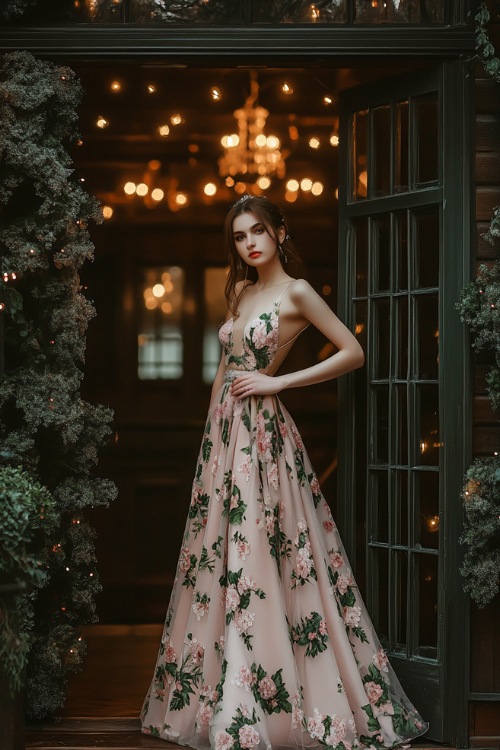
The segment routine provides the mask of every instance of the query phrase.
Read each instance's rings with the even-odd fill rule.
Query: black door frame
[[[461,556],[457,540],[464,520],[460,494],[464,471],[471,462],[472,450],[472,388],[470,347],[466,330],[461,323],[455,306],[461,290],[472,277],[474,238],[474,169],[473,158],[474,76],[471,61],[443,62],[438,69],[441,93],[440,127],[443,137],[442,183],[443,187],[442,230],[443,253],[440,292],[440,314],[441,328],[446,330],[446,336],[440,337],[440,423],[443,427],[444,450],[440,478],[444,505],[441,521],[442,544],[439,565],[440,574],[445,582],[444,603],[439,624],[440,636],[446,647],[442,668],[443,681],[440,685],[440,704],[443,709],[443,730],[445,740],[459,747],[468,747],[468,711],[470,630],[469,625],[469,601],[463,590],[459,571]],[[341,534],[349,555],[354,556],[356,523],[352,493],[354,465],[353,450],[355,443],[354,426],[350,418],[354,375],[339,379],[339,423],[344,427],[339,433],[339,496],[342,500],[337,513]],[[354,326],[353,305],[350,298],[348,261],[345,252],[339,252],[339,314],[347,325]],[[339,248],[348,247],[347,218],[344,208],[345,202],[341,202],[339,220]],[[393,81],[392,86],[400,87],[401,98],[405,96],[405,79],[401,77]],[[340,176],[347,174],[346,150],[341,153]],[[340,133],[341,140],[347,141],[346,130]]]

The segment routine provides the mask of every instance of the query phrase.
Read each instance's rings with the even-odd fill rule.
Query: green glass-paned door
[[[362,88],[346,93],[341,104],[341,131],[349,152],[343,156],[345,189],[340,199],[341,247],[346,247],[346,256],[340,264],[347,274],[340,281],[348,321],[366,351],[366,366],[352,375],[343,412],[350,423],[345,486],[338,493],[355,506],[344,513],[354,523],[351,541],[357,580],[365,596],[377,630],[403,682],[414,687],[409,697],[432,724],[431,737],[442,739],[441,697],[439,693],[440,655],[440,621],[443,605],[439,574],[441,493],[440,488],[441,455],[439,333],[443,201],[440,122],[440,90],[438,76],[409,77],[406,83]],[[355,482],[353,495],[348,482]]]

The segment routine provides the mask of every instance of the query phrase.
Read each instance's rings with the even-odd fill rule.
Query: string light
[[[298,197],[298,193],[296,192],[287,190],[285,193],[285,197],[286,201],[292,203],[296,201]]]
[[[242,194],[246,192],[246,184],[242,182],[237,182],[234,186],[235,191],[239,194]]]
[[[324,188],[323,184],[319,181],[315,181],[317,182],[314,182],[311,188],[311,191],[314,196],[320,196],[323,192]]]
[[[112,92],[117,93],[121,91],[122,87],[121,83],[118,81],[113,81],[110,86],[110,88]]]
[[[159,135],[163,137],[167,137],[168,136],[170,132],[170,128],[167,124],[163,124],[158,127],[158,131]]]
[[[338,147],[339,143],[339,136],[335,133],[331,135],[330,140],[330,144],[335,147]]]
[[[128,195],[133,195],[136,191],[136,184],[133,182],[126,182],[124,186],[124,192]]]
[[[96,122],[97,128],[98,126],[101,130],[109,126],[109,122],[106,118],[101,115],[99,115]]]
[[[311,137],[309,140],[309,144],[310,148],[314,149],[318,149],[320,145],[320,142],[318,138],[316,137]]]
[[[151,83],[148,83],[146,89],[149,94],[153,94],[157,92],[157,87],[155,84]]]
[[[281,91],[286,95],[292,95],[294,92],[292,87],[289,83],[285,81],[282,85],[281,87]]]
[[[299,133],[297,127],[294,125],[290,125],[289,128],[289,136],[290,140],[295,141],[299,139]]]
[[[181,192],[180,192],[176,194],[175,199],[175,203],[179,206],[185,206],[187,203],[188,199],[186,194]]]
[[[309,178],[303,178],[300,183],[300,187],[302,191],[307,192],[311,191],[313,183],[311,179]]]
[[[221,145],[225,148],[233,148],[238,146],[240,141],[238,134],[232,134],[230,135],[226,135],[221,138]]]
[[[147,194],[149,190],[148,186],[144,183],[139,183],[141,184],[138,184],[135,191],[137,195],[143,197]]]
[[[269,177],[263,176],[264,177],[260,177],[257,181],[258,186],[262,189],[264,190],[270,187],[271,183],[271,181]]]
[[[214,86],[215,87],[212,87],[210,92],[211,96],[211,97],[214,101],[218,101],[220,100],[222,96],[221,92],[219,88]]]
[[[176,113],[171,116],[170,120],[172,125],[177,126],[183,123],[185,121],[184,120],[181,114],[177,113]]]
[[[313,4],[311,4],[310,9],[310,15],[312,20],[315,21],[319,19],[320,17],[320,10]]]
[[[153,171],[158,171],[161,167],[161,163],[158,159],[153,159],[148,162],[148,168]]]
[[[333,102],[334,101],[332,96],[328,95],[324,95],[323,98],[323,103],[327,106],[331,105]]]
[[[232,187],[235,185],[235,181],[233,177],[229,176],[228,176],[225,181],[226,186],[228,187]]]
[[[214,183],[210,182],[204,186],[204,191],[205,195],[211,197],[215,195],[217,191],[217,187]]]
[[[107,205],[103,207],[102,211],[104,219],[110,219],[113,215],[114,212],[112,207]]]
[[[151,193],[151,197],[154,201],[159,202],[164,198],[164,192],[163,190],[159,188],[155,188]]]
[[[286,186],[287,190],[291,192],[295,192],[299,190],[300,185],[298,181],[295,179],[291,179],[287,181]]]

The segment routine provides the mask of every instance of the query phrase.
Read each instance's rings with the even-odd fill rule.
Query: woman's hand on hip
[[[282,388],[280,379],[266,375],[257,371],[253,371],[241,375],[233,381],[230,390],[232,395],[238,399],[250,396],[261,396],[278,394]]]

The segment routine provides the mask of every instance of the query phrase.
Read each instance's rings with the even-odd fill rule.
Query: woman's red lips
[[[260,256],[261,253],[257,251],[255,251],[249,254],[249,258],[251,258],[252,259],[257,257]]]

